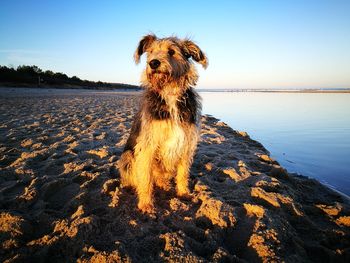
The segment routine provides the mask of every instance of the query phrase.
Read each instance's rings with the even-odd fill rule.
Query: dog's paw
[[[154,215],[155,213],[155,209],[153,205],[154,204],[138,204],[138,208],[141,212],[145,214]]]

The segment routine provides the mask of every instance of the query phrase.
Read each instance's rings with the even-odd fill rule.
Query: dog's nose
[[[160,61],[156,59],[154,59],[150,61],[149,64],[152,69],[155,69],[159,67],[160,63]]]

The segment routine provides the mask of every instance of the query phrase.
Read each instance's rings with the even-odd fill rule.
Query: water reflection
[[[251,137],[261,142],[282,165],[292,172],[297,172],[301,174],[315,178],[334,187],[350,196],[350,93],[272,93],[250,92],[200,92],[203,99],[203,112],[213,115],[228,123],[233,129],[247,131]]]

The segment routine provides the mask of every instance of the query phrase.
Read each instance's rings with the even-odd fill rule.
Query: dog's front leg
[[[139,151],[135,159],[136,177],[136,189],[138,197],[138,208],[144,213],[154,213],[153,198],[153,184],[151,166],[153,155],[153,153],[150,147],[145,147],[140,151]]]
[[[191,157],[186,156],[185,158],[182,158],[179,163],[177,168],[176,181],[176,191],[178,196],[183,197],[188,197],[190,196],[189,185],[189,171],[191,163],[190,160],[185,160],[187,159],[186,157],[190,158]]]

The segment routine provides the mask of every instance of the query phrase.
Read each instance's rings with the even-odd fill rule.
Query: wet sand
[[[125,144],[138,103],[139,93],[69,90],[47,90],[0,88],[0,262],[125,262],[177,261],[206,262],[266,262],[275,261],[298,262],[350,262],[350,204],[346,198],[315,181],[302,176],[290,174],[269,156],[269,152],[258,142],[251,139],[248,134],[235,130],[211,116],[202,116],[201,138],[191,171],[191,187],[193,195],[191,200],[183,200],[176,197],[175,193],[157,190],[155,195],[156,219],[138,213],[136,206],[136,196],[132,191],[120,188],[119,174],[115,166]]]

